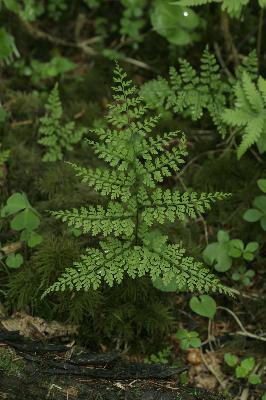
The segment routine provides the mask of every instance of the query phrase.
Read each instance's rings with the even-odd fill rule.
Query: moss
[[[17,356],[15,352],[10,349],[7,349],[3,347],[4,348],[0,348],[0,369],[5,375],[20,377],[23,373],[25,366],[23,360]]]

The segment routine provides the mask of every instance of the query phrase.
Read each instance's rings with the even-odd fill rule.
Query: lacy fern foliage
[[[183,59],[179,59],[180,66],[178,71],[173,67],[170,68],[169,75],[169,82],[165,79],[161,78],[151,81],[144,85],[141,92],[148,104],[154,107],[158,107],[158,104],[177,113],[185,116],[189,116],[192,120],[198,120],[202,117],[205,110],[208,112],[213,122],[222,134],[225,134],[225,128],[220,116],[225,106],[226,100],[226,96],[230,90],[228,83],[223,82],[219,66],[214,55],[209,52],[208,47],[202,53],[200,71],[198,72],[193,68],[187,60]]]
[[[254,144],[256,143],[260,152],[264,152],[266,149],[266,80],[260,76],[256,86],[252,81],[249,75],[245,72],[244,72],[241,80],[236,82],[235,87],[235,109],[226,109],[223,114],[223,120],[230,126],[242,129],[241,132],[243,136],[237,151],[238,158],[241,158],[246,151]]]
[[[67,223],[69,227],[79,229],[84,233],[99,237],[99,246],[87,248],[85,252],[73,267],[69,267],[46,292],[70,290],[81,290],[98,289],[103,282],[110,286],[121,282],[127,276],[134,278],[149,275],[153,282],[160,277],[165,285],[172,281],[176,283],[178,288],[193,291],[209,291],[230,292],[212,273],[199,262],[187,255],[182,243],[170,244],[167,236],[162,233],[158,227],[168,221],[182,220],[186,217],[194,218],[209,209],[212,203],[227,198],[225,193],[201,193],[172,191],[157,187],[164,179],[180,169],[187,154],[185,137],[181,132],[167,133],[155,136],[152,132],[158,121],[158,117],[152,117],[135,87],[118,65],[114,72],[114,103],[110,105],[107,117],[108,128],[95,130],[98,140],[90,142],[97,156],[105,162],[106,168],[91,170],[71,164],[78,176],[87,184],[100,194],[110,199],[106,207],[100,206],[92,206],[69,210],[51,212],[54,217]],[[180,138],[176,145],[169,145],[173,138]]]
[[[69,151],[73,150],[73,145],[79,142],[87,130],[83,127],[77,127],[73,121],[68,122],[63,125],[63,110],[59,94],[58,84],[57,83],[49,95],[46,107],[46,115],[40,119],[40,126],[39,130],[40,138],[37,142],[46,148],[46,152],[43,157],[43,161],[48,161],[53,162],[58,160],[62,160],[65,151]]]

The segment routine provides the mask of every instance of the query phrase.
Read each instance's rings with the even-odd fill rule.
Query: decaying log
[[[223,400],[223,396],[203,390],[179,385],[177,376],[185,369],[165,366],[157,364],[150,365],[138,363],[130,363],[116,353],[110,353],[96,354],[78,350],[64,345],[33,341],[22,337],[18,333],[0,332],[0,399],[15,400],[43,400],[47,399],[66,400],[147,400]],[[9,355],[10,363],[7,357],[3,363],[4,352]],[[19,359],[19,368],[13,368]]]

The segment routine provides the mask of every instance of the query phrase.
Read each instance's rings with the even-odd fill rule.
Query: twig
[[[219,62],[220,62],[221,67],[223,68],[226,74],[229,78],[233,78],[233,76],[229,69],[228,69],[224,60],[221,53],[220,48],[217,42],[214,42],[214,47],[215,53]]]
[[[241,394],[240,399],[241,400],[248,400],[249,394],[249,388],[244,388]]]
[[[31,120],[26,120],[22,121],[15,121],[10,124],[11,127],[14,128],[20,126],[24,126],[33,124],[33,121]]]
[[[221,14],[221,29],[224,37],[225,43],[226,48],[229,55],[229,59],[231,57],[233,60],[235,67],[239,64],[239,55],[232,36],[230,29],[230,25],[229,18],[228,14],[224,11],[222,11]]]
[[[205,366],[212,374],[215,377],[217,381],[223,389],[226,389],[226,385],[224,381],[222,380],[217,372],[213,367],[213,366],[206,361],[206,359],[203,354],[202,349],[200,350],[201,354],[201,357],[203,362]]]
[[[100,41],[101,37],[98,36],[78,42],[71,42],[57,37],[45,32],[29,23],[28,21],[22,21],[23,25],[29,34],[34,37],[38,39],[42,39],[54,44],[61,46],[82,50],[81,51],[85,54],[89,56],[96,56],[100,54],[100,53],[90,45]],[[151,70],[153,69],[146,63],[142,61],[128,57],[121,59],[126,62],[141,68]]]
[[[217,309],[219,309],[227,311],[235,320],[239,327],[240,327],[241,331],[236,332],[235,334],[248,337],[266,342],[266,337],[257,335],[247,331],[240,320],[234,312],[226,307],[218,306]]]

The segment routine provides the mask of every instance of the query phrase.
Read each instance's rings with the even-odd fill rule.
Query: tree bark
[[[43,400],[47,399],[64,400],[165,400],[224,400],[223,396],[200,389],[183,386],[178,384],[178,376],[183,369],[165,366],[157,364],[151,365],[136,363],[130,363],[124,360],[116,353],[95,354],[84,351],[78,353],[75,349],[62,345],[34,341],[23,338],[16,333],[8,333],[0,332],[0,399],[15,400]],[[12,358],[10,362],[4,360],[3,351]],[[19,359],[20,368],[13,368]]]

